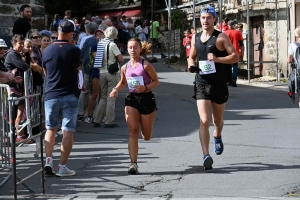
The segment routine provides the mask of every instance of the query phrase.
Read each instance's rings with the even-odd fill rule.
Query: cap
[[[216,17],[216,13],[215,9],[211,6],[207,6],[203,8],[202,8],[200,12],[200,14],[203,13],[210,13],[215,17]]]
[[[62,20],[59,25],[58,30],[58,31],[62,31],[60,32],[66,33],[75,32],[76,28],[76,27],[73,21],[71,20]]]
[[[100,32],[104,33],[104,31],[100,29],[97,29],[94,34],[95,35],[98,33],[96,32]]]
[[[52,33],[51,31],[43,30],[39,32],[41,33],[39,34],[44,34],[50,37],[51,37]]]
[[[229,25],[227,26],[234,26],[235,24],[235,22],[231,20],[230,21],[229,20],[227,24]]]
[[[2,39],[0,39],[0,47],[7,47],[7,46],[4,40]]]

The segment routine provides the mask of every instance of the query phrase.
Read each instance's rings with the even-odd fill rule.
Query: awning
[[[121,15],[128,17],[133,17],[141,15],[141,10],[139,9],[137,10],[130,10],[126,11]]]
[[[112,15],[117,16],[118,13],[121,13],[123,16],[123,12],[126,12],[123,10],[116,10],[112,11],[102,11],[98,12],[98,14],[97,15],[101,18],[105,18],[103,17],[107,15],[108,16]]]

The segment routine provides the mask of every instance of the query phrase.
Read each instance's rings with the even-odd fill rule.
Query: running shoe
[[[86,117],[85,120],[86,123],[92,123],[93,122],[93,118],[91,117]]]
[[[73,170],[71,170],[66,167],[67,166],[63,167],[59,166],[58,165],[57,170],[56,176],[63,177],[69,176],[73,176],[77,173]]]
[[[48,157],[47,156],[44,168],[45,174],[45,175],[50,176],[56,175],[55,174],[55,172],[53,166],[53,162],[52,158]]]
[[[214,136],[214,150],[217,155],[221,155],[223,153],[224,147],[221,136],[219,138],[215,138]]]
[[[205,170],[211,170],[212,168],[213,161],[212,157],[208,154],[204,156],[203,161],[203,165]]]
[[[136,162],[132,163],[131,163],[129,167],[128,172],[129,174],[134,175],[139,173],[138,170],[138,166]]]

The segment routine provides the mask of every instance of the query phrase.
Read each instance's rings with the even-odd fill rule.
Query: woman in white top
[[[142,24],[141,20],[137,20],[136,22],[137,26],[135,29],[135,33],[139,36],[137,37],[142,41],[140,42],[147,41],[147,39],[146,35],[148,34],[148,30],[144,23]]]

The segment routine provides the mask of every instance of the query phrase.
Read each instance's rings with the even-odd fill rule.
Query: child
[[[186,56],[187,60],[188,60],[191,47],[191,38],[190,34],[191,35],[189,30],[185,30],[187,31],[184,31],[183,46],[186,48]]]

